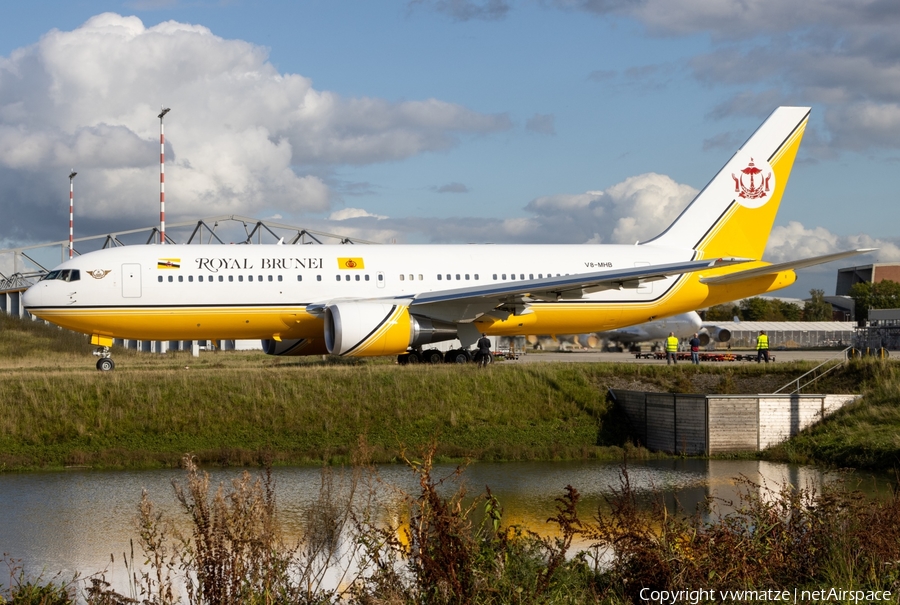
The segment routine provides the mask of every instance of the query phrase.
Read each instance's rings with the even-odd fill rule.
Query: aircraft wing
[[[411,308],[416,307],[434,317],[445,317],[449,320],[473,319],[478,315],[502,305],[525,305],[536,300],[555,301],[566,299],[579,299],[585,294],[610,289],[636,288],[645,283],[664,279],[669,276],[728,266],[752,261],[744,258],[720,258],[687,261],[675,263],[615,269],[530,280],[519,280],[486,285],[422,293],[409,297]],[[442,312],[441,307],[446,305],[446,312]]]
[[[847,251],[799,260],[780,263],[735,272],[724,275],[704,278],[700,279],[701,283],[712,285],[730,284],[766,275],[775,274],[788,270],[793,270],[830,262],[844,258],[877,250],[877,248],[868,248]]]

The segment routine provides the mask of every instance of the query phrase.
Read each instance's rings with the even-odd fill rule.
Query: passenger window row
[[[244,282],[246,277],[246,282],[283,281],[283,276],[244,275],[240,275],[196,276],[196,282],[225,282]],[[43,278],[44,280],[55,279],[62,279],[66,281],[76,281],[80,279],[79,270],[64,270],[62,271],[53,271]],[[480,278],[478,274],[437,274],[437,281],[447,280],[468,281],[473,279],[477,282]],[[163,275],[158,275],[158,282],[186,282],[191,283],[195,281],[195,275],[168,275],[166,280]],[[526,280],[525,274],[507,274],[493,274],[493,280]],[[343,274],[343,281],[370,281],[370,274]],[[405,281],[424,280],[423,274],[399,274],[399,281]],[[335,277],[338,282],[342,281],[342,274],[336,274]],[[377,278],[379,282],[383,281],[383,274],[378,274]],[[529,281],[535,279],[535,274],[528,274]],[[537,279],[543,279],[544,273],[537,274]],[[323,281],[320,273],[316,277],[317,281]],[[297,281],[302,281],[302,275],[298,274]],[[548,273],[547,278],[552,277],[553,273]],[[558,278],[562,274],[556,274]]]
[[[275,281],[279,282],[283,282],[283,276],[279,275],[275,276],[271,275],[266,276],[260,275],[240,275],[221,275],[215,276],[211,275],[207,276],[200,275],[196,277],[196,282],[212,282],[216,281],[221,282],[244,282],[246,277],[246,282],[261,282],[266,281],[271,282]],[[162,283],[165,281],[172,283],[177,282],[182,283],[184,282],[193,283],[195,280],[195,276],[191,275],[186,276],[182,275],[174,276],[169,274],[165,279],[163,275],[158,275],[158,282]],[[370,281],[370,274],[361,275],[355,274],[355,281]],[[345,273],[343,281],[351,281],[351,275]],[[303,275],[297,274],[297,281],[303,281]],[[316,275],[317,281],[322,281],[322,275]],[[341,274],[335,276],[337,281],[341,281]],[[378,275],[378,281],[383,281],[383,275]]]
[[[452,274],[445,274],[445,276],[441,274],[437,274],[437,280],[442,281],[444,278],[449,281],[453,279],[454,277]],[[455,274],[455,281],[456,280],[461,280],[463,279],[467,281],[470,280],[470,274]],[[478,281],[480,278],[478,273],[473,275],[474,280]],[[422,275],[418,275],[419,279],[422,280]],[[403,280],[403,275],[401,275],[399,279]],[[410,275],[410,280],[414,276]]]
[[[513,273],[508,276],[505,274],[500,274],[500,280],[507,280],[507,276],[511,280],[526,280],[525,274],[519,274],[517,279],[517,275]],[[528,279],[531,280],[535,279],[535,274],[528,274]],[[537,279],[543,279],[544,275],[540,272],[537,276]],[[498,281],[498,274],[493,274],[493,279]],[[548,278],[553,277],[553,273],[548,273],[546,277]],[[557,272],[556,276],[559,277],[562,275]]]
[[[215,276],[211,275],[206,276],[200,275],[196,277],[196,282],[212,282],[216,281],[221,282],[227,281],[232,282],[236,281],[240,282],[245,281],[245,275],[238,275],[236,280],[234,275],[228,275],[226,280],[226,276],[222,275]],[[157,281],[161,283],[165,281],[171,282],[186,282],[191,283],[195,281],[195,276],[191,275],[186,276],[182,275],[174,276],[169,274],[165,280],[163,275],[159,275]],[[266,276],[260,275],[246,275],[246,281],[251,282],[255,280],[259,282],[267,281],[270,282],[276,281],[281,282],[284,276],[280,275],[275,276],[271,275]],[[298,281],[301,276],[298,275]]]

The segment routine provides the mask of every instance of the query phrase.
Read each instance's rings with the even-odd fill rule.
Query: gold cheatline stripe
[[[808,115],[792,134],[788,141],[778,149],[769,164],[777,164],[783,154],[789,149],[797,145],[796,140],[804,134],[808,119]]]
[[[367,339],[351,350],[358,353],[367,351],[379,340],[384,336],[384,334],[394,327],[397,316],[406,311],[407,307],[402,305],[397,305],[382,323],[380,327]]]
[[[219,316],[237,314],[256,316],[265,315],[302,314],[312,316],[305,312],[304,308],[297,307],[285,308],[268,308],[264,309],[240,307],[217,308],[213,309],[201,307],[197,308],[189,307],[178,307],[176,308],[144,309],[122,308],[100,309],[59,309],[37,310],[36,314],[40,316],[46,316],[72,318],[87,318],[111,316],[116,317],[150,317],[194,315],[199,317],[208,316]]]

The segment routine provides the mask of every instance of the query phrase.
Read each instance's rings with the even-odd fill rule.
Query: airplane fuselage
[[[619,268],[661,264],[690,259],[695,251],[643,246],[537,245],[432,245],[418,246],[152,245],[114,248],[90,253],[59,265],[51,275],[27,291],[27,306],[34,315],[73,330],[119,338],[154,340],[186,339],[313,338],[322,336],[322,317],[306,311],[309,305],[346,298],[355,300],[415,297],[424,293],[518,282]],[[530,303],[527,313],[479,323],[479,331],[494,335],[602,331],[692,309],[707,297],[706,287],[695,287],[696,295],[667,303],[678,283],[689,281],[683,276],[672,276],[662,280],[564,297],[557,301],[537,300]],[[77,270],[79,279],[71,281],[71,270]]]

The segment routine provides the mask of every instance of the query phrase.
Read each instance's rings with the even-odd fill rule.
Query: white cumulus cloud
[[[853,262],[860,264],[875,262],[900,262],[900,248],[895,243],[862,234],[843,236],[837,235],[822,227],[808,228],[795,221],[791,221],[785,226],[777,226],[773,228],[766,248],[765,259],[770,262],[782,262],[817,256],[854,249],[877,248],[876,251],[859,257]]]
[[[651,238],[663,231],[697,194],[697,190],[690,186],[677,183],[668,176],[652,173],[647,173],[629,178],[603,191],[591,191],[579,194],[562,194],[538,198],[530,203],[526,209],[538,215],[542,229],[573,243],[617,243],[630,244]]]
[[[311,80],[301,75],[280,73],[268,60],[266,49],[244,41],[224,39],[202,26],[169,21],[147,28],[139,18],[107,13],[95,16],[73,31],[51,30],[35,43],[0,59],[0,210],[6,216],[17,216],[16,232],[0,226],[0,236],[23,240],[47,239],[59,230],[46,228],[46,218],[64,214],[58,199],[66,191],[68,170],[77,169],[76,196],[82,229],[94,231],[112,224],[146,224],[154,219],[159,179],[159,119],[161,104],[173,108],[165,118],[167,218],[173,219],[231,213],[262,215],[279,212],[292,216],[329,210],[336,196],[325,178],[336,166],[393,161],[455,145],[461,136],[499,131],[512,127],[508,116],[483,114],[437,99],[391,102],[376,98],[348,98],[314,88]]]
[[[386,216],[376,215],[369,212],[363,209],[357,208],[345,208],[334,212],[329,215],[328,220],[335,221],[342,221],[355,218],[366,218],[383,219],[387,218]]]

